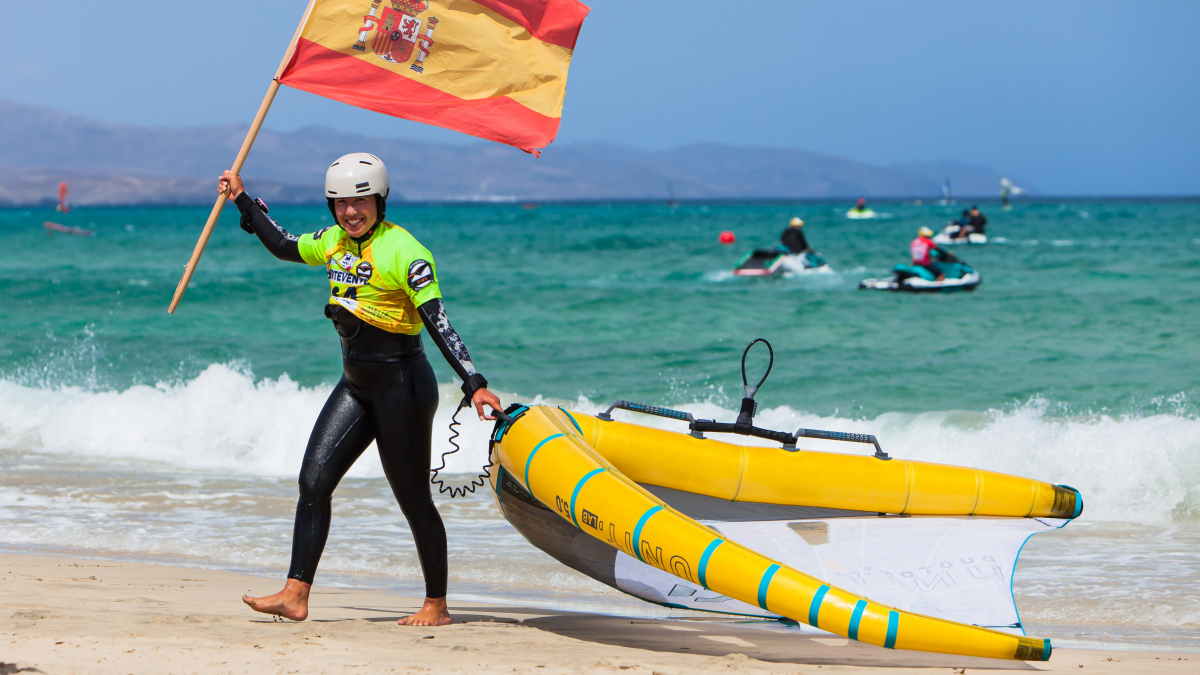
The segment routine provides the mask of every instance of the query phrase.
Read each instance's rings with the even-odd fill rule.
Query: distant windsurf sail
[[[70,208],[67,202],[68,186],[66,182],[60,182],[58,193],[58,204],[56,208],[57,211],[65,214],[70,212]]]
[[[1002,190],[1013,196],[1022,194],[1026,192],[1024,189],[1015,185],[1006,177],[1001,177],[999,180]]]

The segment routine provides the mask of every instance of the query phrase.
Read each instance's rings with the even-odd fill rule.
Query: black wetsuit
[[[810,248],[806,240],[804,233],[800,227],[789,226],[781,235],[781,243],[789,249],[792,254],[802,254]]]
[[[985,229],[988,222],[986,216],[981,213],[969,215],[968,225],[971,233],[985,234]]]
[[[320,413],[309,440],[302,463],[289,578],[312,583],[329,532],[332,493],[344,475],[373,440],[377,445],[384,472],[412,532],[425,579],[427,598],[442,598],[447,592],[447,542],[444,526],[433,502],[429,482],[432,424],[439,397],[434,372],[424,353],[420,335],[392,333],[368,324],[344,309],[327,304],[326,311],[341,339],[344,372]],[[475,371],[465,348],[447,318],[440,298],[417,307],[423,325],[463,382],[463,390],[468,396],[488,382]],[[268,251],[281,260],[303,263],[296,238],[281,227],[245,192],[237,198],[243,228],[256,234]]]

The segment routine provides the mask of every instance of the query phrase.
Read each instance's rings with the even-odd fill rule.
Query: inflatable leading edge
[[[587,445],[633,482],[671,488],[731,501],[820,507],[904,515],[1076,518],[1082,510],[1082,499],[1074,488],[989,471],[906,460],[769,447],[745,446],[617,421],[603,421],[587,414],[568,413]]]
[[[501,473],[508,473],[539,501],[585,533],[663,571],[722,594],[839,635],[883,647],[1004,659],[1049,660],[1050,640],[1028,638],[898,610],[855,595],[751,551],[671,508],[634,481],[639,481],[742,501],[805,504],[896,513],[1074,517],[1082,506],[1075,490],[986,472],[895,460],[739,446],[616,422],[605,422],[543,406],[512,410],[513,421],[498,424],[493,438]],[[791,471],[780,470],[793,462]]]

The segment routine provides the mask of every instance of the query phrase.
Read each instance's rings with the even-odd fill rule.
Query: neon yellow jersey
[[[364,321],[389,332],[413,335],[420,333],[423,324],[415,308],[441,296],[432,254],[408,232],[395,224],[385,221],[377,226],[369,239],[357,243],[341,227],[331,226],[317,232],[301,235],[298,241],[300,256],[308,265],[325,265],[331,288],[329,304],[342,306]]]

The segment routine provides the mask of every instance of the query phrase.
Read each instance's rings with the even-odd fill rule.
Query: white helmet
[[[793,217],[790,222],[790,225],[796,227],[803,227],[805,223],[801,218],[797,217]]]
[[[336,199],[377,194],[386,199],[390,190],[388,174],[384,163],[377,157],[368,153],[359,152],[345,155],[336,160],[327,171],[325,182],[326,198]]]

